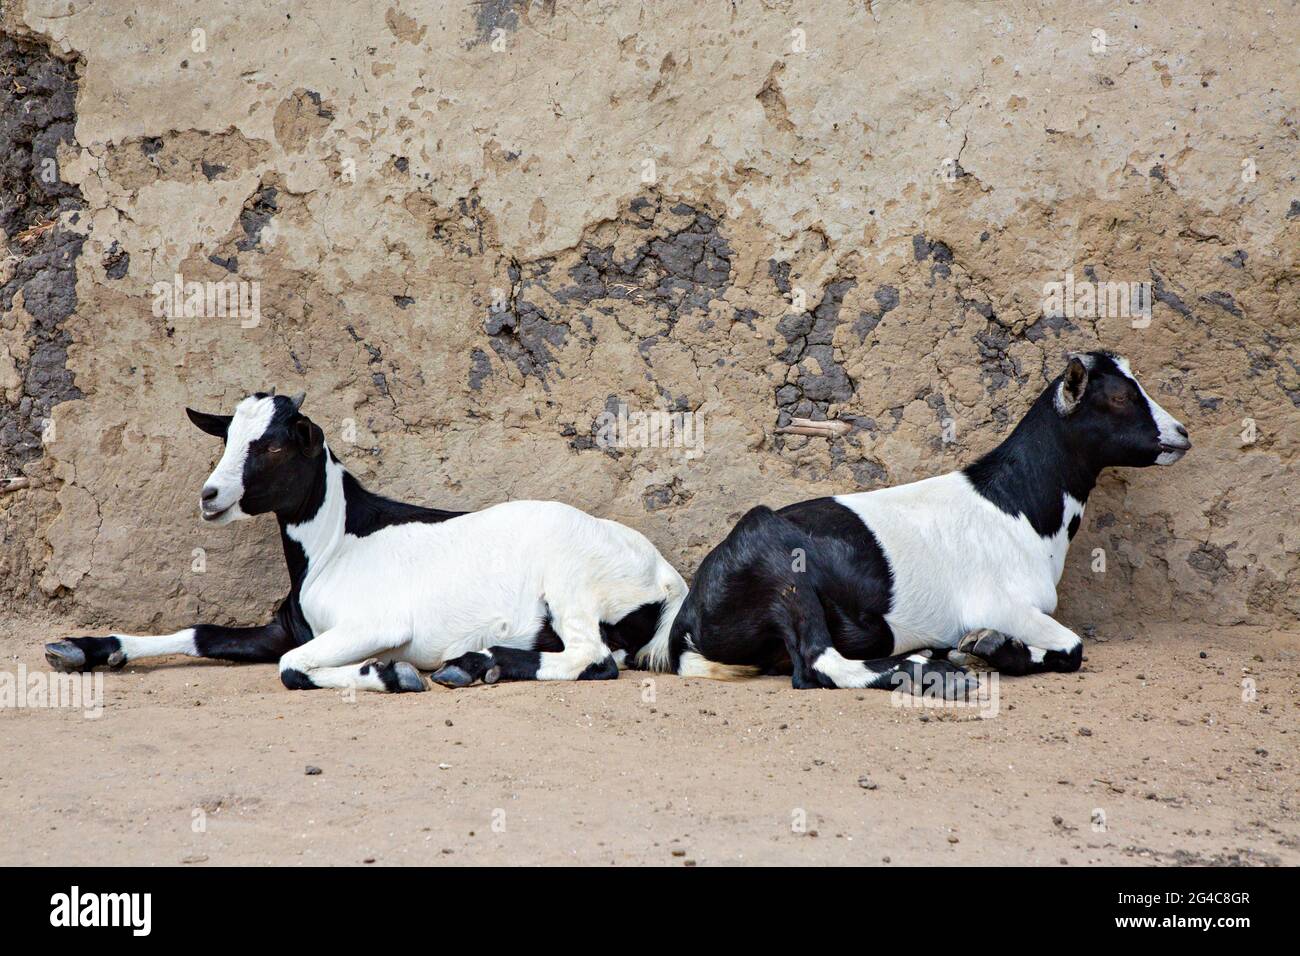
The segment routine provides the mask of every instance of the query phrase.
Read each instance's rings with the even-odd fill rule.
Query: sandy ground
[[[625,672],[617,682],[502,685],[397,696],[284,691],[273,666],[236,666],[168,658],[105,675],[103,713],[89,720],[80,709],[6,706],[0,709],[0,864],[848,864],[1300,864],[1300,636],[1242,628],[1198,631],[1165,627],[1137,632],[1131,640],[1091,643],[1082,673],[1001,680],[995,713],[898,707],[888,691],[795,691],[781,678],[729,684]],[[79,630],[44,622],[0,621],[0,673],[45,672],[41,643]],[[1257,698],[1243,701],[1242,680],[1255,680]]]

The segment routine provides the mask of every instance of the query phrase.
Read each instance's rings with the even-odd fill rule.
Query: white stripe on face
[[[1170,446],[1171,450],[1162,452],[1156,459],[1156,463],[1161,465],[1170,464],[1180,459],[1190,446],[1190,441],[1185,437],[1186,431],[1182,424],[1151,398],[1133,374],[1127,360],[1123,358],[1115,358],[1115,364],[1133,383],[1147,403],[1158,430],[1158,440],[1163,445]]]
[[[265,434],[275,411],[274,398],[247,397],[238,404],[228,428],[225,448],[222,457],[204,485],[204,489],[217,488],[216,498],[201,504],[201,514],[207,523],[224,524],[246,516],[238,506],[244,494],[243,474],[250,444]]]

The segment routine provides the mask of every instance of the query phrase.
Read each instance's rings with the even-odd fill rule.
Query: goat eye
[[[1121,408],[1125,406],[1128,402],[1128,394],[1121,392],[1119,392],[1112,395],[1110,399],[1111,403],[1114,407]]]
[[[267,452],[271,454],[277,454],[283,451],[283,446],[278,445],[274,445],[267,448]]]

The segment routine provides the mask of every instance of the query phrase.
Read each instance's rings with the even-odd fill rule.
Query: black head
[[[1186,428],[1150,398],[1136,379],[1125,359],[1110,352],[1071,353],[1066,369],[1051,385],[1055,410],[1062,420],[1071,449],[1086,458],[1098,469],[1108,466],[1144,467],[1155,464],[1168,465],[1178,461],[1191,446]]]
[[[299,410],[305,396],[288,397],[258,393],[240,401],[233,415],[214,415],[186,408],[190,420],[201,430],[223,439],[225,446],[222,457],[204,485],[201,495],[202,520],[215,524],[225,524],[243,517],[271,512],[283,515],[296,513],[314,490],[321,470],[325,445],[323,431]]]

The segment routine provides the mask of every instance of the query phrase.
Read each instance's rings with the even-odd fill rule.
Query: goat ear
[[[219,415],[200,412],[187,407],[186,412],[192,423],[207,434],[224,439],[226,438],[229,424],[234,416],[228,415]]]
[[[1056,409],[1063,417],[1073,413],[1079,405],[1085,392],[1089,376],[1088,366],[1076,355],[1071,355],[1069,362],[1060,382],[1055,399]]]
[[[295,434],[303,452],[307,457],[312,458],[319,456],[324,446],[324,438],[323,431],[313,422],[304,416],[294,421],[293,426]]]

